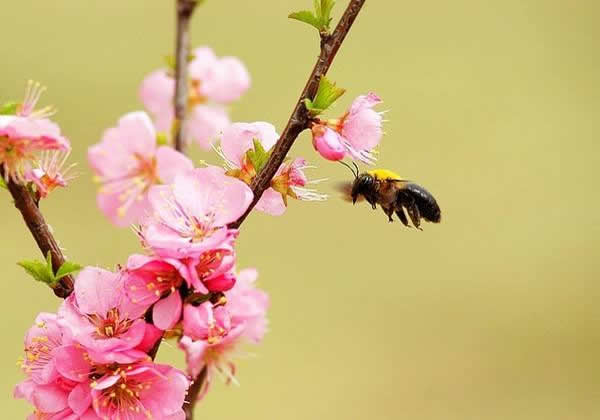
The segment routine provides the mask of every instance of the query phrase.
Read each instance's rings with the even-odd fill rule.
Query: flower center
[[[203,96],[199,93],[201,81],[197,80],[191,80],[188,98],[188,109],[192,109],[194,106],[203,104],[207,102],[207,98]]]
[[[222,261],[225,256],[229,254],[229,251],[221,250],[212,250],[202,254],[195,269],[197,273],[200,280],[203,280],[210,276],[220,266]]]
[[[146,286],[150,291],[154,290],[154,294],[159,298],[169,293],[175,292],[176,289],[182,284],[183,280],[181,276],[176,270],[168,271],[156,271],[155,281],[148,282]]]
[[[152,418],[152,413],[144,407],[140,400],[140,393],[152,388],[149,382],[144,383],[128,377],[125,369],[118,368],[114,375],[119,375],[120,379],[113,385],[106,389],[102,390],[98,398],[94,400],[94,405],[101,408],[105,412],[110,413],[118,419],[123,418],[128,418],[134,413],[144,413],[147,418]],[[131,370],[131,367],[126,368]]]
[[[106,316],[103,318],[96,314],[88,315],[88,319],[96,326],[96,336],[99,338],[111,338],[126,333],[133,323],[133,320],[127,319],[122,319],[120,316],[119,309],[113,308],[107,312]]]

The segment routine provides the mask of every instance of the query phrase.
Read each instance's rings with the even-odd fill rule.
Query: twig
[[[340,47],[366,0],[351,0],[347,8],[334,31],[331,35],[322,34],[321,43],[321,52],[312,72],[280,138],[275,145],[268,161],[265,166],[255,178],[251,186],[254,194],[254,199],[244,214],[236,221],[230,224],[230,228],[238,228],[252,210],[270,184],[278,169],[283,162],[299,134],[308,127],[310,119],[304,103],[305,98],[313,99],[317,91],[321,77],[327,73]]]
[[[12,181],[8,181],[7,186],[14,200],[15,207],[19,210],[25,222],[36,242],[40,250],[45,257],[49,251],[51,253],[52,265],[55,273],[65,261],[64,256],[50,230],[37,204],[29,190],[27,188]],[[64,276],[53,288],[54,294],[61,298],[65,298],[71,294],[73,290],[73,278],[70,276]],[[0,176],[5,176],[2,169],[0,166]]]
[[[197,402],[197,398],[204,385],[207,375],[207,366],[204,367],[195,379],[188,390],[185,402],[183,408],[186,416],[186,420],[193,420],[194,416],[194,409]]]
[[[188,60],[190,45],[189,26],[191,17],[197,5],[197,0],[176,0],[176,6],[177,12],[176,33],[175,72],[175,96],[174,101],[175,115],[173,135],[174,139],[174,146],[176,150],[183,151],[185,147],[185,143],[183,125],[184,127],[187,109],[188,93],[188,81],[187,74]]]

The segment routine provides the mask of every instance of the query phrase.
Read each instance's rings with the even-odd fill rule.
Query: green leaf
[[[319,115],[325,111],[324,109],[317,108],[313,103],[313,101],[307,98],[304,101],[306,107],[312,117]]]
[[[322,29],[328,31],[329,29],[332,18],[331,17],[331,12],[335,4],[335,0],[321,0],[320,10],[320,14],[316,15],[319,17]]]
[[[0,176],[0,188],[8,189],[6,182],[3,177]]]
[[[314,27],[318,30],[321,30],[321,22],[311,11],[305,10],[302,11],[291,13],[288,17],[308,24]]]
[[[16,115],[19,105],[18,103],[12,102],[8,102],[1,105],[0,106],[0,115]]]
[[[336,87],[336,85],[330,81],[323,75],[320,80],[318,89],[314,99],[312,100],[308,99],[304,101],[307,108],[313,116],[318,115],[327,109],[340,97],[345,93],[345,89]]]
[[[47,284],[52,286],[57,282],[51,269],[48,268],[47,262],[43,262],[38,260],[26,260],[16,263],[25,269],[25,271],[29,274],[36,280]]]
[[[81,270],[84,267],[81,265],[73,262],[67,261],[65,261],[58,270],[55,276],[55,279],[58,280],[68,275],[74,274],[75,273]]]
[[[254,149],[248,150],[247,155],[248,160],[251,162],[257,174],[260,172],[267,162],[270,156],[270,151],[266,152],[259,140],[255,138],[253,139]]]
[[[308,24],[316,28],[320,33],[328,33],[331,21],[331,13],[332,9],[335,4],[335,0],[313,0],[314,11],[305,10],[289,14],[289,18],[298,20]]]

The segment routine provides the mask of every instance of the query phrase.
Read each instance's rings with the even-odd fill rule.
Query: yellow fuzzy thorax
[[[399,175],[392,171],[385,169],[375,169],[373,170],[367,171],[368,174],[380,180],[402,180],[403,178]]]

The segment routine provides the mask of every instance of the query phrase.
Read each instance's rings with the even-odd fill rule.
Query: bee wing
[[[352,203],[352,198],[351,194],[352,190],[352,183],[350,182],[340,182],[335,185],[336,192],[337,191],[340,193],[341,197],[344,201]],[[361,194],[357,199],[357,201],[363,201],[364,199]]]

